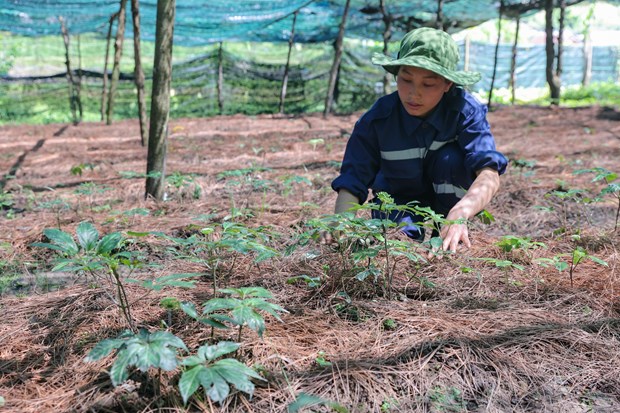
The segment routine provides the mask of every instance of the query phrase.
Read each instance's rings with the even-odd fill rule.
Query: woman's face
[[[424,118],[435,108],[445,93],[449,90],[453,83],[435,73],[428,70],[411,66],[400,66],[397,77],[397,88],[399,97],[407,113],[413,116]]]

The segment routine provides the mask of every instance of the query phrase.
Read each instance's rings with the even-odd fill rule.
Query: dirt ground
[[[159,376],[160,392],[152,388],[154,369],[147,376],[135,371],[124,385],[114,388],[107,373],[114,358],[85,363],[84,358],[99,340],[116,337],[126,327],[116,308],[107,301],[102,288],[67,272],[51,272],[56,254],[30,244],[43,241],[44,228],[57,228],[73,234],[80,221],[92,222],[101,234],[158,231],[183,240],[209,224],[237,220],[254,229],[264,225],[281,236],[271,246],[282,251],[303,233],[309,220],[331,212],[336,198],[329,185],[337,173],[346,141],[358,116],[236,116],[171,121],[166,174],[179,178],[168,182],[167,201],[144,200],[146,150],[140,143],[137,121],[98,124],[0,127],[0,188],[11,197],[12,205],[4,205],[0,219],[0,267],[3,277],[11,277],[0,300],[4,322],[0,324],[0,392],[7,412],[140,412],[161,411],[284,412],[300,393],[310,394],[357,412],[620,412],[620,284],[618,277],[620,230],[614,230],[619,199],[607,194],[600,202],[586,203],[605,187],[605,181],[592,182],[593,174],[574,174],[574,170],[601,167],[620,174],[620,113],[612,108],[576,108],[500,107],[488,114],[498,147],[511,161],[500,191],[487,209],[496,220],[489,224],[471,221],[472,248],[450,257],[417,264],[402,257],[394,262],[394,299],[372,293],[371,280],[358,281],[344,270],[339,253],[331,247],[312,242],[257,265],[249,254],[223,257],[224,282],[230,287],[261,286],[272,292],[274,302],[288,311],[280,321],[268,315],[263,338],[245,328],[239,359],[262,372],[252,399],[237,390],[221,404],[211,402],[200,389],[185,408],[177,390],[178,371]],[[131,246],[149,264],[132,275],[142,280],[172,274],[212,271],[199,261],[180,257],[179,246],[160,236],[139,237]],[[168,315],[158,304],[167,295],[199,305],[213,296],[212,280],[202,277],[193,289],[171,288],[146,295],[137,285],[127,285],[137,324],[154,332]],[[167,323],[169,331],[183,339],[191,352],[210,340],[210,330],[178,310]],[[537,264],[537,259],[559,257],[568,263],[577,246],[606,265],[585,258],[574,270],[572,284],[567,270]],[[504,251],[497,243],[508,234],[542,244],[538,248]],[[321,279],[318,287],[290,281],[301,274]],[[218,331],[220,339],[236,339],[235,329]],[[328,403],[302,411],[331,411]]]

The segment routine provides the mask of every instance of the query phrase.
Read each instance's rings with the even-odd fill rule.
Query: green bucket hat
[[[478,82],[481,78],[480,72],[456,71],[459,58],[459,52],[456,44],[449,34],[440,30],[425,27],[412,30],[403,37],[397,58],[392,58],[380,53],[375,53],[372,58],[372,63],[383,66],[385,70],[392,74],[397,75],[400,66],[404,65],[427,69],[459,85],[467,86]]]

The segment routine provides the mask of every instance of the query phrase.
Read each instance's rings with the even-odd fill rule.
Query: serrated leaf
[[[217,359],[223,355],[228,354],[237,350],[240,346],[238,343],[226,341],[222,341],[214,345],[209,345],[201,346],[198,350],[198,354],[199,356],[211,361]]]
[[[228,383],[233,384],[235,388],[248,394],[251,399],[254,391],[254,385],[250,380],[247,371],[243,370],[242,367],[251,370],[241,363],[234,359],[224,359],[215,363],[209,368],[224,378]],[[236,366],[232,363],[238,363]]]
[[[119,348],[124,345],[126,341],[122,339],[107,339],[97,343],[84,359],[84,361],[88,362],[95,361],[99,360],[105,357],[109,354],[114,350]]]
[[[180,307],[182,310],[184,312],[192,318],[194,319],[198,319],[199,315],[194,304],[190,302],[180,302]]]
[[[131,346],[123,349],[118,353],[117,357],[110,370],[110,376],[112,383],[115,387],[123,383],[128,377],[128,367],[134,363],[135,357],[140,350],[139,346]]]
[[[195,367],[184,371],[182,374],[178,384],[181,395],[185,404],[186,404],[189,399],[195,392],[201,384],[200,377],[203,373],[206,367],[202,365],[195,365]]]
[[[77,226],[76,233],[78,241],[84,251],[90,251],[95,248],[96,245],[99,238],[99,234],[96,228],[90,222],[84,221]]]
[[[97,254],[108,254],[118,247],[123,236],[118,232],[114,232],[106,235],[98,242],[97,247]]]
[[[214,298],[209,300],[203,304],[203,315],[206,315],[216,311],[223,310],[229,310],[234,308],[239,305],[240,301],[234,298]]]
[[[206,369],[201,375],[201,378],[208,377],[207,380],[211,382],[211,386],[207,391],[207,395],[215,402],[221,402],[227,398],[231,389],[225,379],[214,372],[210,369]]]
[[[236,308],[232,310],[232,315],[235,322],[240,325],[247,325],[247,327],[258,333],[259,337],[261,337],[265,329],[265,325],[263,317],[253,309],[249,307],[241,306]]]
[[[77,254],[79,250],[78,246],[73,239],[70,234],[57,229],[45,229],[43,232],[46,237],[50,240],[52,244],[56,245],[59,249],[61,251],[70,256]]]

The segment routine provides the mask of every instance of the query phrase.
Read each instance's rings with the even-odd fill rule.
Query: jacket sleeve
[[[343,188],[347,190],[356,196],[361,204],[365,202],[368,196],[368,190],[372,184],[378,172],[380,164],[380,153],[376,133],[366,115],[357,122],[349,139],[346,147],[342,164],[339,176],[333,181],[331,185],[334,190],[338,191]]]
[[[488,167],[497,171],[500,175],[504,173],[508,162],[506,157],[496,149],[495,141],[486,117],[487,111],[486,107],[480,104],[479,106],[470,106],[465,112],[461,114],[461,122],[458,132],[458,143],[465,153],[465,167],[475,178],[475,173],[483,168]]]

